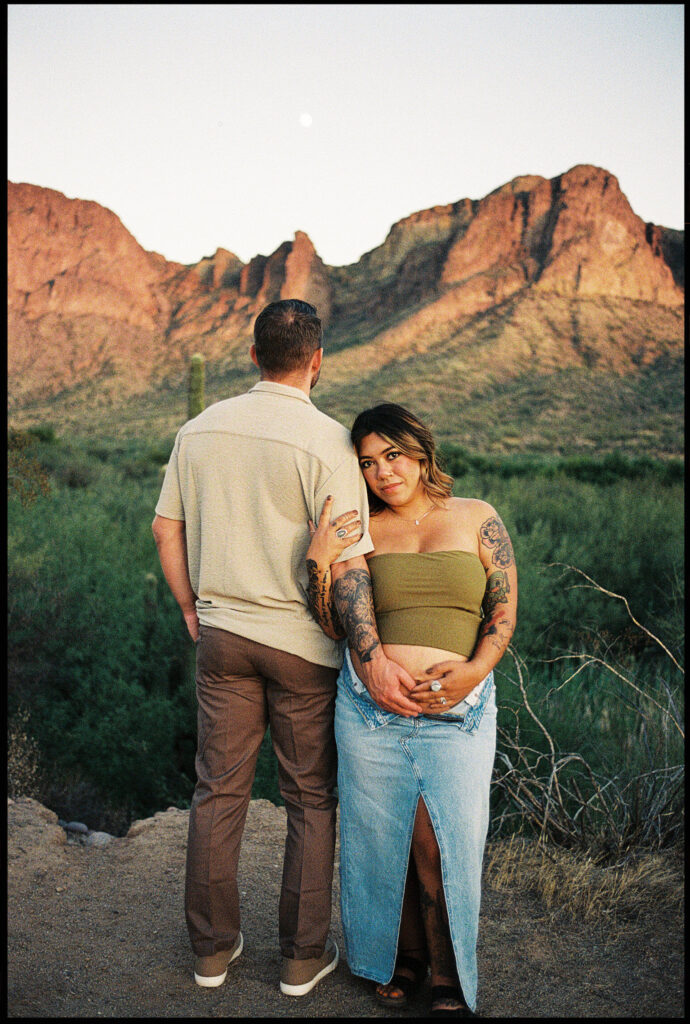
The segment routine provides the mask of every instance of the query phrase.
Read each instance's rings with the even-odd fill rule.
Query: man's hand
[[[200,633],[198,616],[196,610],[193,610],[182,613],[189,633],[192,639],[195,643],[198,641]]]
[[[184,521],[172,520],[156,515],[152,525],[153,533],[164,575],[173,595],[181,610],[191,639],[196,643],[199,637],[199,625],[196,609],[196,595],[193,591],[189,576]]]
[[[407,717],[416,717],[423,709],[409,697],[409,692],[415,687],[415,680],[403,667],[388,658],[382,652],[379,656],[371,658],[368,662],[358,664],[357,669],[371,697],[382,709]]]

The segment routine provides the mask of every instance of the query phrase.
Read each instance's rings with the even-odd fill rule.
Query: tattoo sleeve
[[[493,646],[500,651],[504,650],[510,641],[514,628],[513,618],[506,613],[506,607],[509,603],[510,585],[507,573],[502,570],[496,570],[488,576],[486,589],[482,605],[484,620],[480,629],[480,638],[486,637]]]
[[[376,625],[372,588],[369,573],[362,569],[351,569],[338,579],[333,586],[333,593],[338,616],[353,649],[363,663],[370,661],[380,642]]]
[[[314,560],[308,559],[306,563],[308,574],[307,600],[312,615],[326,633],[335,638],[340,638],[345,636],[335,604],[333,589],[331,585],[330,569],[320,570]]]
[[[486,589],[482,605],[484,620],[480,629],[480,639],[486,638],[490,644],[502,653],[507,647],[514,630],[514,618],[507,607],[510,603],[510,584],[507,569],[515,563],[511,541],[499,516],[492,516],[483,523],[479,532],[482,544],[491,551],[491,562],[498,568],[488,573]]]
[[[514,563],[513,551],[509,536],[500,518],[495,516],[485,520],[480,529],[480,535],[482,542],[487,548],[492,549],[492,562],[500,568],[505,569]]]

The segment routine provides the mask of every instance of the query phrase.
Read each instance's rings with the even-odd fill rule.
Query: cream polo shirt
[[[317,523],[326,496],[334,495],[333,517],[356,508],[365,530],[361,540],[344,551],[339,561],[374,550],[369,534],[366,487],[347,429],[318,410],[302,390],[275,382],[261,381],[245,394],[216,403],[185,424],[178,432],[155,511],[161,517],[184,521],[190,579],[196,595],[199,623],[220,628],[322,665],[339,667],[342,660],[341,645],[325,635],[308,610],[306,556],[309,541],[308,518]]]

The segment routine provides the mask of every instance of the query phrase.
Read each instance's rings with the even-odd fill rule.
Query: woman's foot
[[[472,1017],[476,1015],[470,1010],[465,1002],[462,992],[458,986],[439,985],[431,987],[432,1000],[430,1017]]]
[[[414,997],[427,974],[427,964],[422,961],[404,954],[400,954],[397,959],[394,974],[388,983],[378,985],[375,990],[376,1001],[381,1005],[401,1009],[407,1007]]]

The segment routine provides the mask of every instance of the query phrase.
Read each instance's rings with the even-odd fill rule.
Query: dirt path
[[[309,995],[296,1000],[278,992],[277,910],[286,812],[264,800],[251,803],[241,861],[245,950],[219,989],[203,990],[193,983],[191,957],[182,908],[187,812],[171,809],[133,827],[134,834],[100,849],[68,844],[54,814],[33,801],[22,799],[8,804],[8,1016],[29,1018],[80,1017],[298,1017],[377,1017],[389,1015],[372,1001],[371,983],[352,977],[345,962]],[[607,935],[602,928],[577,924],[555,929],[548,924],[541,902],[517,893],[506,895],[485,887],[479,945],[480,1015],[488,1017],[598,1017],[683,1018],[683,927],[681,914],[660,908],[653,918]],[[342,951],[336,870],[333,934]],[[396,1016],[426,1016],[429,992],[423,992],[414,1010]]]

